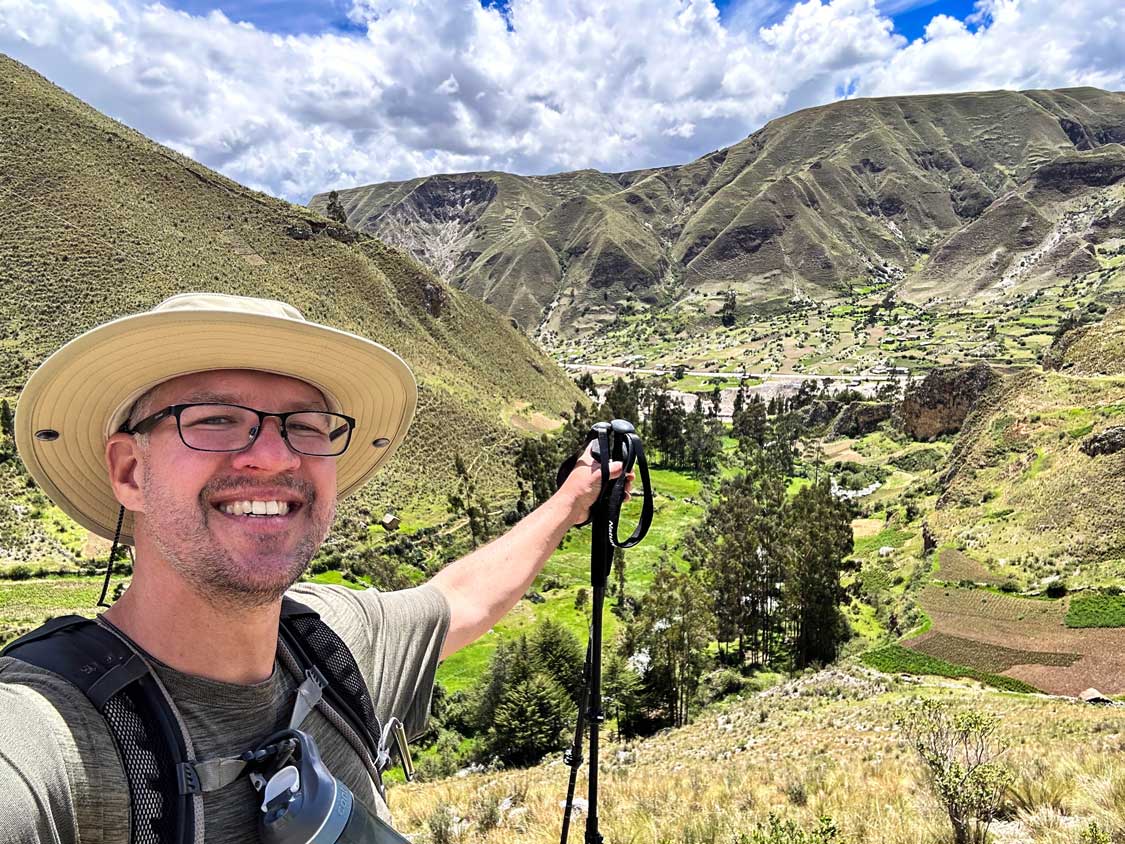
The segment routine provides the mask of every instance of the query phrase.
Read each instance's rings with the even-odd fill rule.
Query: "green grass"
[[[545,599],[538,605],[524,599],[484,637],[453,655],[439,667],[437,678],[450,692],[469,688],[486,672],[489,659],[498,643],[530,632],[539,621],[549,617],[570,629],[583,644],[587,641],[589,622],[585,612],[574,608],[578,589],[590,590],[590,528],[571,529],[564,539],[562,547],[554,552],[531,588]],[[702,515],[702,506],[685,500],[699,495],[702,481],[692,475],[667,469],[650,470],[651,483],[658,495],[650,532],[640,545],[626,551],[626,593],[638,598],[650,587],[655,569],[662,556],[667,556],[671,563],[682,568],[686,567],[680,548],[683,537]],[[641,500],[638,496],[624,508],[619,533],[623,539],[632,531],[641,510]],[[618,629],[618,619],[608,610],[615,599],[607,595],[604,619],[604,638],[611,642]],[[561,584],[549,590],[543,588],[550,582]]]
[[[876,552],[880,547],[887,546],[899,548],[915,536],[916,532],[891,526],[885,528],[877,534],[864,538],[855,540],[853,551],[854,556],[865,556]]]
[[[1013,678],[988,673],[964,666],[956,665],[898,645],[891,645],[872,651],[868,651],[861,656],[861,660],[867,665],[883,672],[973,679],[1002,690],[1025,693],[1035,693],[1040,691],[1029,684]]]
[[[1069,628],[1102,628],[1125,627],[1125,595],[1083,594],[1071,597],[1065,623]]]

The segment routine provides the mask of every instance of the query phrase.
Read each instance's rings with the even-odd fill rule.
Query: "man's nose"
[[[275,472],[296,468],[300,463],[300,455],[293,451],[281,434],[279,420],[271,417],[264,420],[256,438],[250,447],[234,455],[234,466],[238,468],[257,468]]]

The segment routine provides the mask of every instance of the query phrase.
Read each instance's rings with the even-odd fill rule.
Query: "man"
[[[167,691],[200,761],[237,756],[289,722],[300,680],[277,663],[279,618],[285,594],[315,610],[345,643],[363,674],[381,723],[395,716],[415,735],[424,727],[437,663],[487,632],[522,596],[569,526],[584,520],[599,488],[599,471],[587,454],[556,495],[500,538],[445,568],[423,586],[390,594],[295,583],[329,531],[337,498],[356,490],[393,453],[404,437],[417,401],[413,376],[399,357],[370,340],[309,322],[283,302],[210,294],[184,294],[143,313],[100,326],[65,345],[31,376],[16,410],[17,445],[29,472],[56,504],[85,527],[108,538],[119,535],[136,549],[131,587],[96,623],[131,642]],[[64,678],[14,657],[0,658],[0,842],[130,842],[129,790],[113,739],[100,712]],[[202,794],[206,842],[257,842],[261,798],[245,775]],[[331,771],[371,812],[390,820],[379,788],[339,726],[314,709],[303,722]]]

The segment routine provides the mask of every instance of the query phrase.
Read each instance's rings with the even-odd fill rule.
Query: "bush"
[[[420,756],[416,768],[418,778],[423,781],[432,781],[451,776],[466,765],[467,761],[463,757],[460,750],[462,736],[454,730],[441,729],[433,748]]]
[[[827,817],[820,817],[816,830],[804,831],[792,820],[782,821],[771,814],[767,822],[758,824],[755,830],[747,834],[742,832],[737,839],[737,844],[831,844],[838,840],[838,831],[833,821]]]
[[[897,722],[925,765],[934,793],[945,807],[953,829],[955,844],[985,844],[988,839],[988,830],[1013,779],[1012,773],[995,760],[1006,749],[996,736],[999,718],[972,710],[954,711],[940,701],[916,698],[902,710]]]
[[[8,579],[17,581],[31,579],[34,575],[34,571],[30,566],[23,564],[18,564],[6,570],[5,574]]]
[[[1068,588],[1065,580],[1060,579],[1049,584],[1046,589],[1045,593],[1048,598],[1056,599],[1064,597],[1068,594]]]
[[[702,677],[697,692],[698,702],[702,705],[706,705],[743,690],[747,684],[746,679],[736,670],[724,667],[711,672]]]

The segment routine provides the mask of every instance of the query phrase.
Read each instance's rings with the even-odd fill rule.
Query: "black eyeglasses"
[[[311,410],[271,413],[239,405],[215,403],[190,403],[169,406],[122,430],[130,434],[145,434],[166,418],[174,416],[182,443],[191,449],[208,452],[238,452],[247,449],[255,442],[267,417],[277,417],[281,436],[292,451],[309,456],[339,456],[348,448],[356,419],[345,415],[326,411]]]

